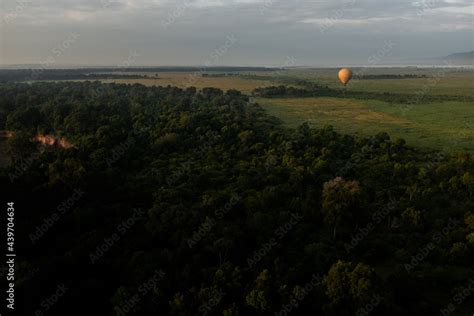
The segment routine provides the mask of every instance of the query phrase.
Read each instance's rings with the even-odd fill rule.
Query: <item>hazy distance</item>
[[[239,66],[313,66],[410,64],[455,53],[474,51],[474,4],[468,0],[428,0],[424,1],[384,0],[307,1],[303,0],[181,0],[176,1],[128,0],[46,0],[24,1],[2,0],[0,10],[0,65],[40,64],[46,67],[79,66],[181,66],[203,65],[210,66],[228,65]]]

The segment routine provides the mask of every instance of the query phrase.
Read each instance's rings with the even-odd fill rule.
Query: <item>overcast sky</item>
[[[38,0],[27,1],[0,0],[0,64],[43,64],[51,67],[65,65],[114,65],[129,66],[152,65],[262,65],[270,66],[382,64],[407,61],[474,50],[474,5],[472,0],[424,0],[420,1],[398,0],[177,0]]]

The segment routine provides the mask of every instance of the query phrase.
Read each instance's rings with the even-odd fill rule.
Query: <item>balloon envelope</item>
[[[344,68],[340,70],[338,74],[339,80],[345,85],[351,80],[352,76],[353,75],[351,70],[347,68]]]

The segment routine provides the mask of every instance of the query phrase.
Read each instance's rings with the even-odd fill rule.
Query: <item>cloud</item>
[[[299,63],[333,62],[337,59],[365,60],[367,55],[385,40],[393,39],[400,43],[399,52],[395,52],[393,58],[403,59],[415,55],[444,55],[452,52],[472,49],[473,15],[474,9],[472,1],[459,0],[264,0],[37,0],[27,2],[3,0],[0,15],[3,52],[0,63],[35,62],[48,55],[52,47],[71,32],[76,32],[82,35],[76,47],[57,62],[100,63],[115,64],[127,57],[130,50],[140,50],[142,58],[136,63],[145,64],[199,64],[230,34],[238,35],[240,42],[222,59],[222,63],[235,64],[267,64],[278,65],[288,54],[299,58]]]

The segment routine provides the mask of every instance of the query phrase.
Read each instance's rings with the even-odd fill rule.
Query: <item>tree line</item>
[[[380,92],[358,91],[347,89],[337,89],[315,83],[309,82],[305,80],[301,80],[296,84],[304,86],[302,88],[298,88],[286,85],[262,87],[257,88],[252,91],[252,96],[270,98],[283,98],[306,97],[326,97],[347,98],[365,100],[378,100],[390,103],[405,104],[419,104],[429,102],[442,102],[449,101],[470,102],[474,101],[474,98],[470,96],[446,95],[435,95],[426,93],[426,91],[422,89],[416,93],[412,94],[402,93]]]

